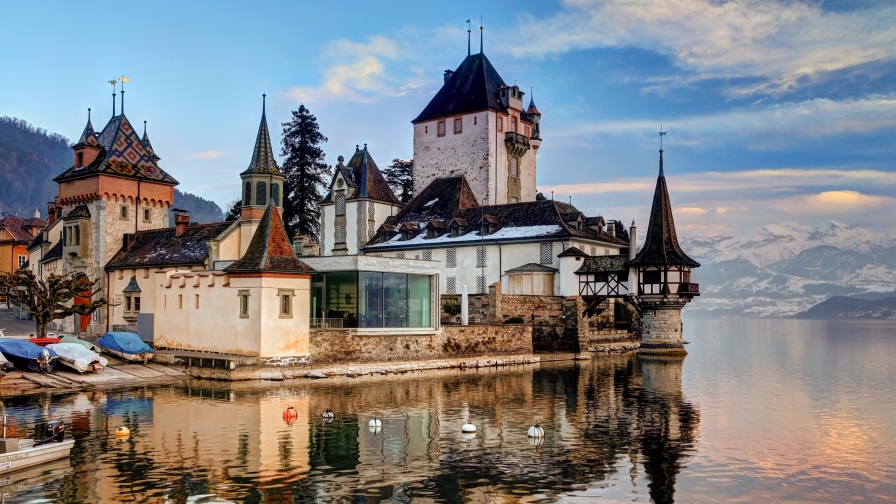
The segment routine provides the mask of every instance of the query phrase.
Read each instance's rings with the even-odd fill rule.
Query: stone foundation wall
[[[349,330],[312,331],[310,341],[312,361],[315,365],[324,363],[408,361],[473,356],[490,356],[532,353],[532,327],[519,325],[478,325],[474,326],[444,326],[437,335],[358,335]]]
[[[642,310],[641,320],[642,346],[646,348],[655,347],[659,349],[668,348],[680,348],[683,352],[683,337],[682,332],[681,309],[686,305],[687,301],[680,298],[667,298],[658,296],[655,298],[643,296],[637,301]]]

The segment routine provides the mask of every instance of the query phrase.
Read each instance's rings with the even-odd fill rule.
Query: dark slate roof
[[[279,273],[313,273],[314,269],[297,259],[290,243],[279,212],[271,201],[266,209],[243,257],[224,269],[227,273],[262,273],[266,272]]]
[[[578,247],[569,247],[558,255],[557,257],[591,257],[586,253]]]
[[[457,218],[480,224],[484,219],[493,225],[485,240],[502,240],[580,238],[621,245],[627,244],[621,239],[586,228],[580,230],[566,224],[561,215],[580,212],[571,205],[551,200],[535,201],[501,205],[479,206],[464,176],[438,178],[424,189],[396,215],[387,219],[385,224],[399,228],[406,223],[421,227],[434,219],[450,222]],[[417,235],[414,239],[402,240],[384,226],[368,243],[367,248],[402,246],[413,247],[428,246],[447,246],[452,243],[458,244],[480,238],[480,229],[472,229],[458,237],[452,238],[446,235],[426,239],[424,235]]]
[[[74,218],[90,218],[91,216],[89,209],[86,205],[78,205],[71,210],[63,216],[63,219]]]
[[[661,148],[659,173],[653,201],[645,244],[631,263],[633,265],[663,264],[674,265],[686,265],[692,267],[697,267],[701,265],[689,257],[682,251],[678,242],[674,224],[672,210],[663,168],[663,151]]]
[[[54,246],[50,248],[44,256],[40,259],[39,263],[45,263],[53,260],[62,258],[63,244],[62,240],[59,240]]]
[[[628,270],[628,257],[624,255],[611,255],[609,256],[598,256],[586,257],[581,267],[574,273],[579,274],[605,272],[622,272]]]
[[[0,227],[6,230],[11,239],[17,241],[30,243],[35,237],[24,228],[45,228],[46,222],[39,218],[26,218],[14,216],[9,216],[4,218],[0,219]]]
[[[136,233],[135,240],[130,249],[122,247],[110,261],[105,269],[112,269],[175,265],[203,265],[208,256],[207,240],[215,239],[233,223],[228,221],[219,223],[190,225],[180,236],[176,236],[174,227],[160,229],[140,231]]]
[[[139,286],[136,280],[136,276],[132,276],[129,282],[122,292],[127,293],[142,292],[142,290]]]
[[[281,175],[273,154],[270,137],[267,124],[265,111],[263,106],[263,112],[251,160],[249,166],[241,175],[255,174],[276,175]]]
[[[530,96],[530,102],[526,111],[526,114],[530,116],[533,115],[541,115],[534,103],[534,99]]]
[[[512,273],[523,272],[534,272],[551,273],[559,271],[558,269],[550,267],[535,263],[529,263],[524,265],[505,271],[506,274]]]
[[[148,153],[152,156],[154,160],[159,161],[161,158],[155,154],[154,149],[153,149],[146,130],[146,121],[144,121],[144,131],[143,136],[141,141],[144,147]]]
[[[43,244],[44,234],[43,232],[39,232],[31,241],[28,246],[27,249],[29,252],[37,247],[42,244]]]
[[[334,202],[333,189],[337,176],[340,172],[349,187],[356,190],[349,192],[348,199],[368,199],[395,204],[401,204],[399,199],[394,194],[369,152],[365,143],[364,149],[357,149],[347,164],[343,166],[341,156],[330,185],[330,191],[321,202]]]
[[[506,85],[503,80],[485,55],[481,53],[467,56],[456,70],[419,115],[412,123],[430,120],[439,117],[489,109],[507,113],[507,110],[499,100],[497,92],[499,88]]]
[[[587,226],[597,226],[602,224],[604,225],[606,224],[604,218],[601,216],[594,217],[586,217],[583,223]]]
[[[71,167],[53,180],[57,182],[82,178],[98,174],[105,174],[146,180],[169,185],[178,185],[177,181],[158,166],[152,154],[147,152],[140,138],[124,114],[112,118],[100,134],[96,138],[98,147],[102,150],[95,160],[88,166],[80,168]]]
[[[84,145],[88,145],[97,146],[98,144],[96,137],[96,134],[92,125],[90,117],[90,114],[89,114],[87,123],[78,141],[75,145],[77,146]]]

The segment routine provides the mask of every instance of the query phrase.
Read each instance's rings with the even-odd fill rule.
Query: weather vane
[[[663,136],[667,135],[668,133],[667,131],[663,131],[662,124],[659,132],[661,143],[661,151],[663,147],[662,144]]]

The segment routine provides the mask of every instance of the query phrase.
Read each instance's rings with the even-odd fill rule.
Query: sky
[[[125,113],[137,127],[145,120],[160,166],[181,182],[180,188],[225,205],[239,196],[239,173],[248,166],[260,117],[262,92],[267,94],[267,115],[273,139],[301,102],[314,113],[328,142],[323,146],[330,164],[365,142],[381,167],[394,158],[412,158],[412,121],[441,86],[443,70],[456,68],[467,54],[467,19],[473,19],[473,51],[478,50],[481,15],[485,52],[505,81],[532,93],[543,116],[537,183],[540,191],[575,205],[587,214],[646,225],[657,173],[660,126],[664,129],[665,170],[679,233],[742,236],[770,223],[791,222],[814,225],[831,219],[896,234],[896,4],[890,0],[679,0],[455,1],[442,5],[419,1],[239,2],[17,2],[0,2],[0,112],[76,140],[86,123],[87,108],[92,108],[94,128],[101,129],[112,112],[110,79],[127,75]]]

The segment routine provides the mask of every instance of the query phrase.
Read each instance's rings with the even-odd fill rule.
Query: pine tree
[[[281,171],[284,177],[283,221],[290,238],[299,235],[308,235],[312,241],[318,241],[320,210],[317,203],[322,199],[322,189],[332,175],[332,169],[324,162],[325,154],[320,146],[328,140],[320,133],[316,118],[303,104],[298,109],[292,112],[292,120],[283,124],[281,155],[284,159]]]
[[[414,161],[395,158],[389,166],[382,172],[385,179],[394,193],[402,203],[408,203],[413,197],[413,175]]]
[[[629,235],[628,231],[626,227],[621,221],[617,220],[614,221],[615,229],[615,236],[620,239],[625,241],[629,241]]]

